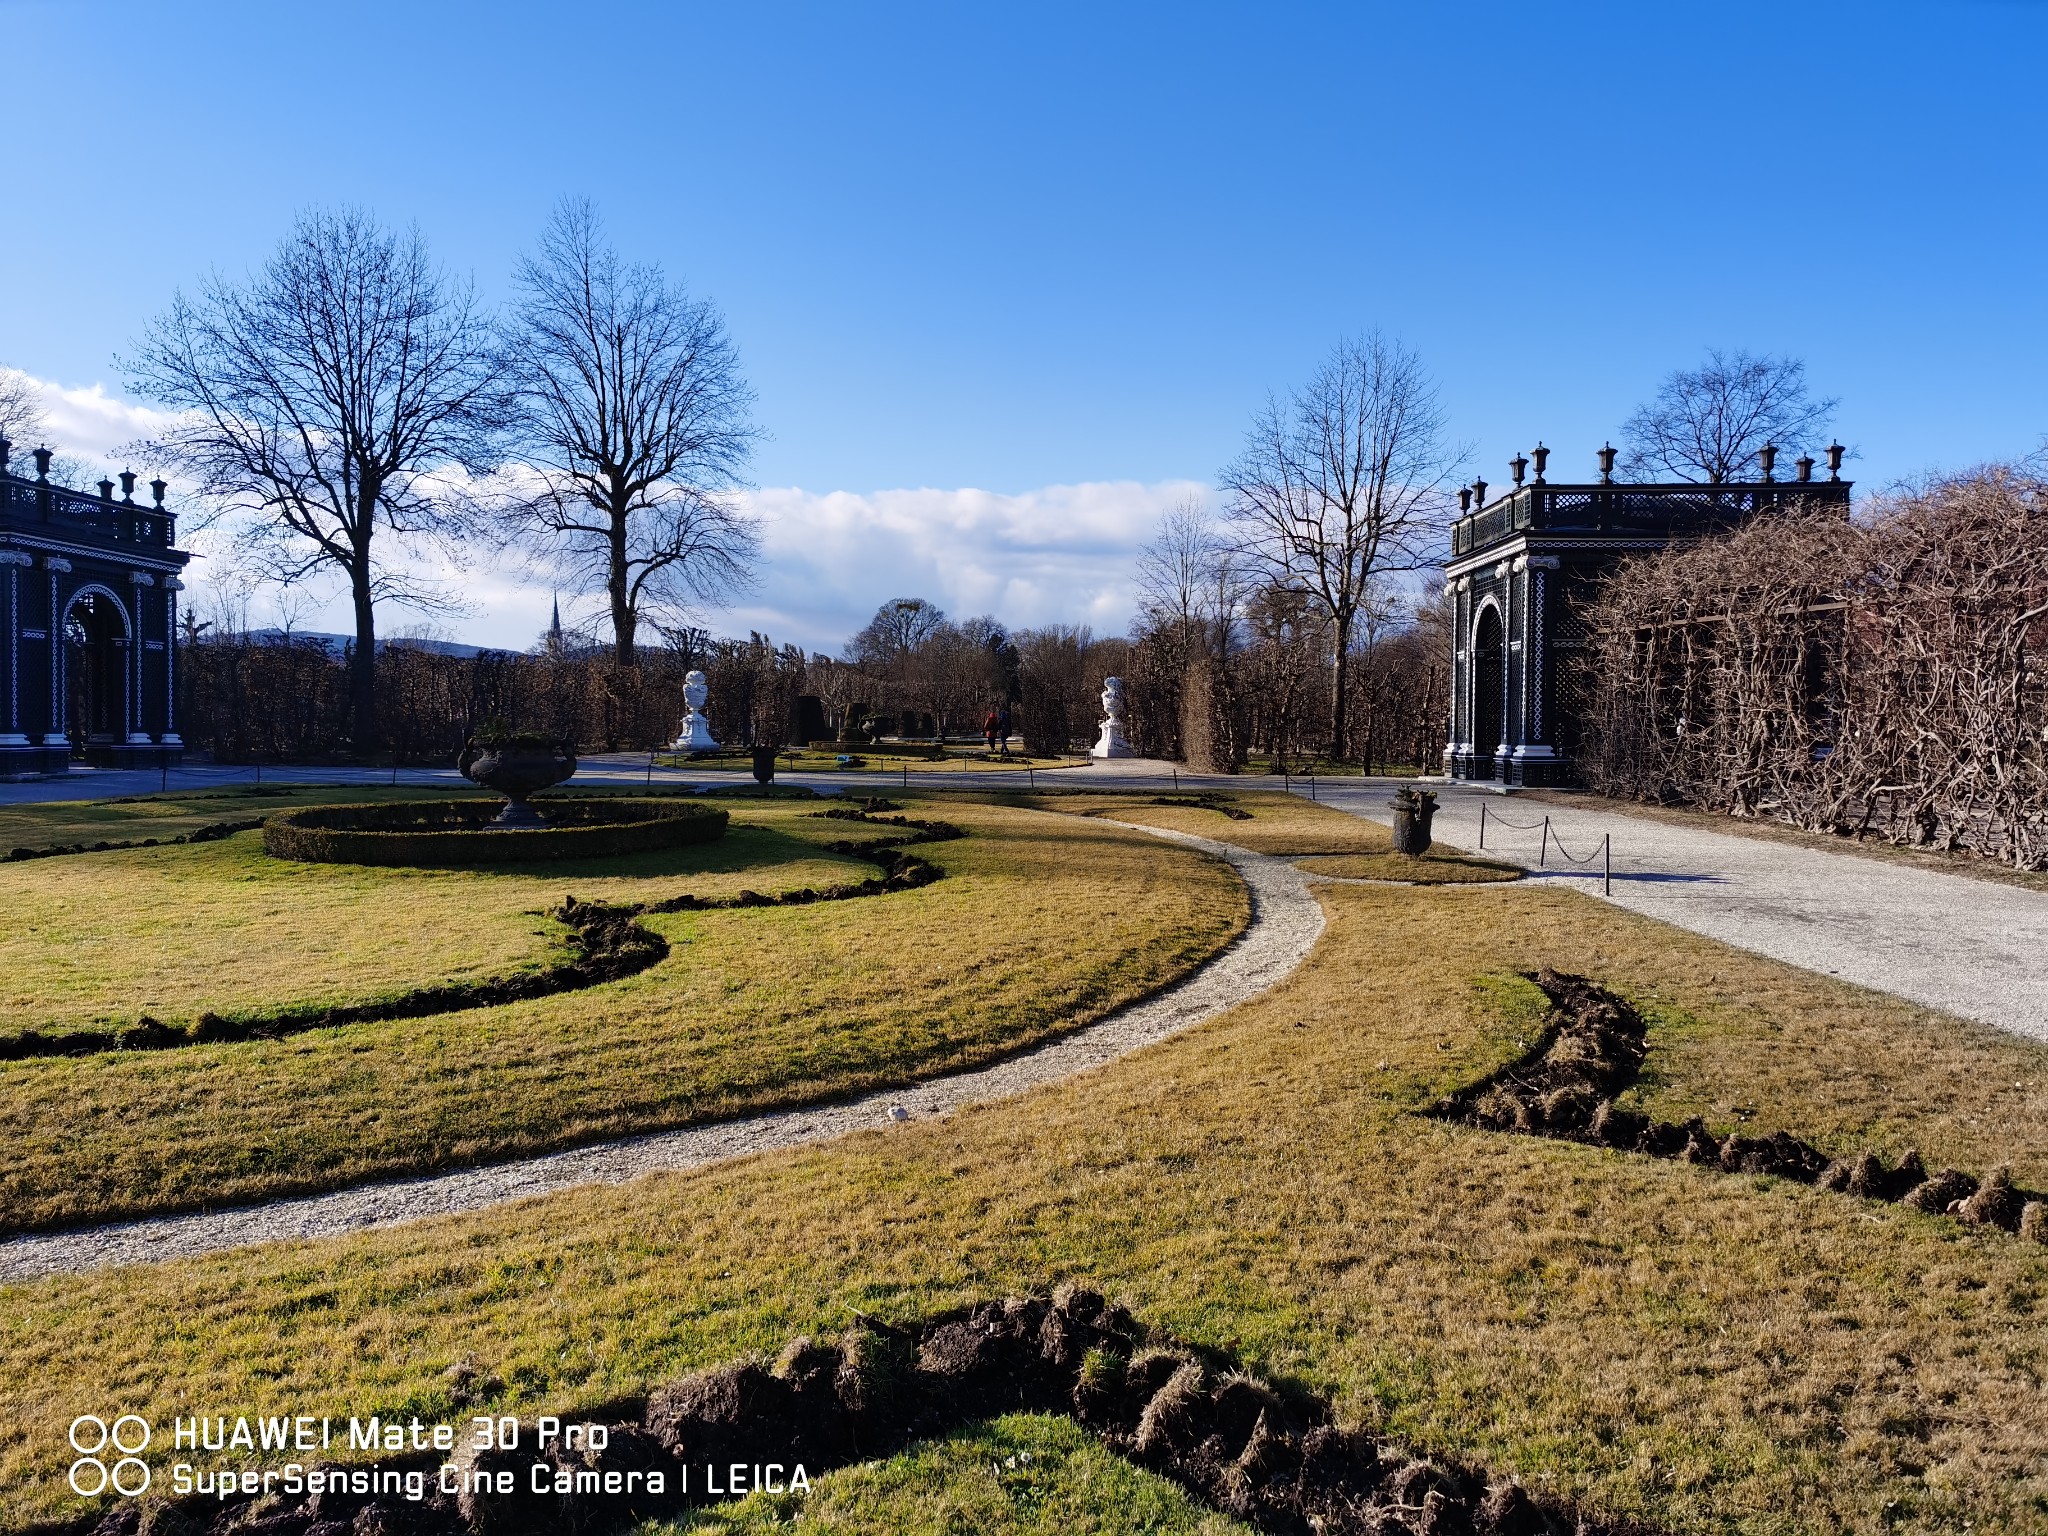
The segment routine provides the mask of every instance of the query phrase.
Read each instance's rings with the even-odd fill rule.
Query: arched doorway
[[[66,731],[75,747],[96,743],[119,743],[127,740],[127,617],[115,600],[106,593],[88,590],[75,597],[66,610],[63,631],[65,649]]]
[[[1475,626],[1473,650],[1473,733],[1474,777],[1493,777],[1496,748],[1506,736],[1504,677],[1505,647],[1504,627],[1499,609],[1490,603],[1481,608]]]

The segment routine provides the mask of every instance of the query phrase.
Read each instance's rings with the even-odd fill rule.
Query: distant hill
[[[379,651],[395,646],[411,647],[437,654],[467,658],[493,651],[504,654],[514,654],[501,647],[484,647],[452,641],[403,637],[394,637],[377,641]],[[246,631],[244,638],[259,641],[280,641],[289,640],[300,643],[318,643],[339,656],[353,642],[354,636],[335,633],[283,630],[269,628]]]

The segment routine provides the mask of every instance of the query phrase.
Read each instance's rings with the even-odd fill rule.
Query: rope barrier
[[[1488,808],[1482,800],[1479,849],[1486,849],[1485,834],[1490,819],[1493,824],[1520,831],[1541,831],[1542,842],[1539,852],[1539,868],[1547,868],[1547,854],[1553,846],[1570,865],[1589,865],[1597,856],[1603,864],[1603,895],[1611,895],[1611,833],[1604,834],[1598,849],[1582,858],[1572,856],[1553,830],[1550,817],[1546,814],[1540,822],[1526,825],[1511,822],[1494,815],[1490,817]]]

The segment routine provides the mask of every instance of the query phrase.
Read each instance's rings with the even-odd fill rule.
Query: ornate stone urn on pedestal
[[[1432,820],[1437,808],[1436,792],[1405,787],[1397,791],[1391,803],[1393,811],[1393,852],[1410,856],[1419,856],[1427,853],[1432,845]]]
[[[1105,717],[1100,723],[1100,736],[1090,755],[1102,759],[1129,758],[1135,755],[1124,736],[1124,698],[1122,678],[1113,676],[1105,679],[1101,700]]]
[[[678,737],[672,745],[672,750],[692,752],[716,750],[719,745],[713,736],[704,709],[708,696],[708,682],[703,671],[694,669],[686,674],[684,689],[686,712]]]
[[[527,796],[568,779],[577,771],[577,759],[568,745],[535,735],[516,734],[468,738],[455,764],[467,779],[506,797],[506,806],[491,825],[511,829],[540,827],[546,824],[527,802]]]

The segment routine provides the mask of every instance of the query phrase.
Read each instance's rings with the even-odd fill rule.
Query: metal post
[[[1316,781],[1315,777],[1312,772],[1309,776],[1312,803],[1317,800]]]
[[[651,778],[655,757],[655,751],[650,748],[647,764],[645,781],[647,787],[651,789]]]
[[[1488,807],[1482,798],[1478,846],[1482,851],[1485,847],[1486,820]]]
[[[1539,853],[1539,867],[1545,867],[1547,858],[1547,849],[1550,836],[1550,822],[1547,815],[1542,822],[1542,841]]]
[[[902,780],[903,788],[907,791],[908,777],[908,769],[907,758],[902,762]]]
[[[1027,769],[1028,787],[1035,792],[1035,766],[1027,764]]]
[[[1611,896],[1611,832],[1603,837],[1603,895]]]

